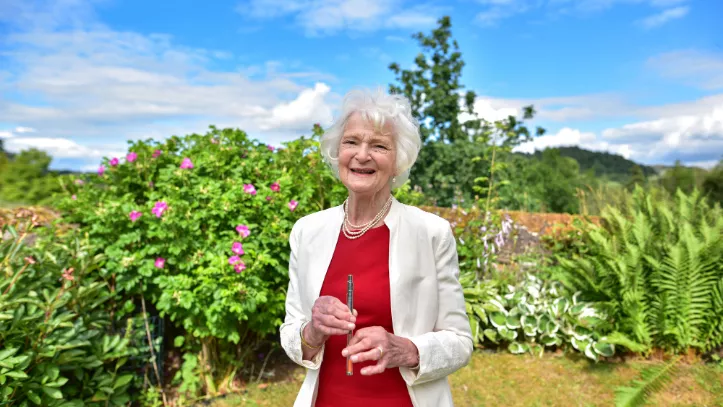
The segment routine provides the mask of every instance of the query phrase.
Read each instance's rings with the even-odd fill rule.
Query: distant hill
[[[660,172],[654,167],[637,163],[620,155],[606,152],[592,151],[573,146],[567,147],[557,147],[561,155],[575,159],[579,163],[581,172],[593,170],[595,175],[599,177],[605,177],[617,181],[622,181],[628,179],[632,172],[633,166],[639,166],[646,177],[655,176]],[[531,155],[539,159],[542,153],[541,151],[536,151]]]

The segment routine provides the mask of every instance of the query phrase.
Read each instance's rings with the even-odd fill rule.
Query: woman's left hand
[[[413,367],[417,365],[419,360],[418,350],[414,344],[408,339],[397,336],[388,332],[384,328],[377,326],[359,329],[354,335],[349,344],[342,352],[342,356],[351,355],[352,362],[355,363],[366,361],[379,361],[376,365],[364,367],[361,371],[361,375],[370,375],[382,373],[386,368],[403,367]]]

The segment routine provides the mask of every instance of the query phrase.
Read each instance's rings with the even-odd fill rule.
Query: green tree
[[[642,169],[639,165],[634,165],[630,171],[630,178],[627,183],[626,186],[629,191],[633,191],[637,185],[644,186],[646,179],[644,173]]]
[[[702,184],[702,190],[714,204],[716,202],[723,204],[723,159],[717,165],[706,174]]]
[[[674,167],[664,172],[660,181],[662,187],[672,195],[674,195],[678,189],[682,190],[685,194],[690,194],[696,186],[696,175],[693,168],[683,166],[679,160],[676,160]]]
[[[529,140],[531,136],[527,128],[513,116],[495,123],[490,123],[478,117],[474,111],[476,95],[473,91],[465,91],[461,81],[462,70],[465,64],[457,42],[452,36],[450,18],[446,16],[438,19],[438,26],[428,35],[420,32],[413,35],[422,49],[414,61],[415,67],[404,71],[396,61],[388,66],[395,74],[397,83],[389,86],[390,92],[404,95],[410,100],[414,116],[420,123],[420,131],[425,144],[410,175],[412,184],[421,187],[424,192],[435,204],[444,206],[482,196],[492,191],[494,184],[493,172],[505,166],[504,161],[496,159],[520,143]],[[531,105],[524,109],[524,118],[529,119],[535,114]],[[538,128],[537,135],[543,134],[543,130]]]
[[[52,159],[46,152],[33,148],[22,151],[9,161],[3,154],[4,159],[0,159],[0,197],[7,202],[31,204],[35,204],[47,202],[55,192],[59,192],[60,188],[56,175],[48,171]]]

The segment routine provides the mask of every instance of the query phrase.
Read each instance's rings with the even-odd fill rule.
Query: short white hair
[[[358,113],[366,120],[370,121],[375,128],[383,128],[386,123],[391,123],[394,129],[393,134],[396,147],[396,170],[395,179],[391,187],[396,188],[404,184],[409,177],[409,173],[417,158],[422,145],[419,129],[419,124],[413,115],[409,101],[402,95],[386,93],[381,87],[373,92],[366,89],[357,89],[349,91],[345,96],[342,103],[340,114],[333,124],[323,134],[320,141],[322,157],[332,168],[338,178],[338,156],[340,144],[347,121],[353,113]]]

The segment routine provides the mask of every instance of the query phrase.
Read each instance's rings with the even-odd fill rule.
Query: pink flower
[[[298,205],[298,202],[294,200],[291,200],[288,204],[290,211],[294,211]]]
[[[84,181],[80,179],[76,179],[75,182],[76,185],[83,185],[84,183]]]
[[[244,188],[243,186],[244,192],[254,195],[256,195],[257,192],[255,188],[252,184],[244,184]]]
[[[275,192],[279,192],[280,188],[280,186],[278,182],[273,182],[275,183],[271,184],[270,189]]]
[[[134,152],[130,152],[126,157],[127,162],[134,162],[137,158],[137,153]]]
[[[243,249],[242,244],[239,242],[234,242],[232,245],[232,252],[233,252],[238,255],[242,255],[245,253]]]
[[[110,165],[114,167],[118,165],[119,161],[119,159],[115,157],[110,160]]]
[[[267,148],[271,151],[273,152],[274,151],[274,147],[270,145],[267,145]]]
[[[163,268],[166,260],[164,258],[160,258],[160,257],[156,259],[154,264],[156,268]]]
[[[219,140],[218,139],[214,137],[215,138],[211,138],[211,140],[210,140],[212,144],[218,144],[219,142]]]
[[[100,167],[98,169],[98,175],[101,176],[104,174],[105,169],[104,165],[100,165]]]
[[[135,222],[137,219],[141,217],[142,213],[143,212],[135,211],[136,210],[129,212],[129,217],[131,221],[131,222]]]
[[[250,231],[247,225],[246,225],[241,224],[236,227],[236,231],[244,238],[249,236],[250,235]]]
[[[71,197],[72,200],[77,200],[77,197],[74,193]]]
[[[152,156],[154,158],[156,158],[162,154],[162,151],[157,149],[158,150],[155,150]]]
[[[240,257],[236,255],[229,257],[228,261],[230,265],[233,265],[238,262],[241,261]]]
[[[270,196],[266,196],[266,200],[269,201],[273,200],[272,199],[272,197]]]
[[[194,167],[193,163],[192,163],[191,159],[186,157],[182,162],[182,163],[180,166],[181,169],[193,169]]]
[[[237,273],[241,273],[246,267],[245,265],[242,261],[234,265],[234,269],[236,272]]]
[[[168,206],[166,202],[164,201],[158,201],[155,205],[151,212],[159,218],[160,218],[165,210],[167,210]]]

